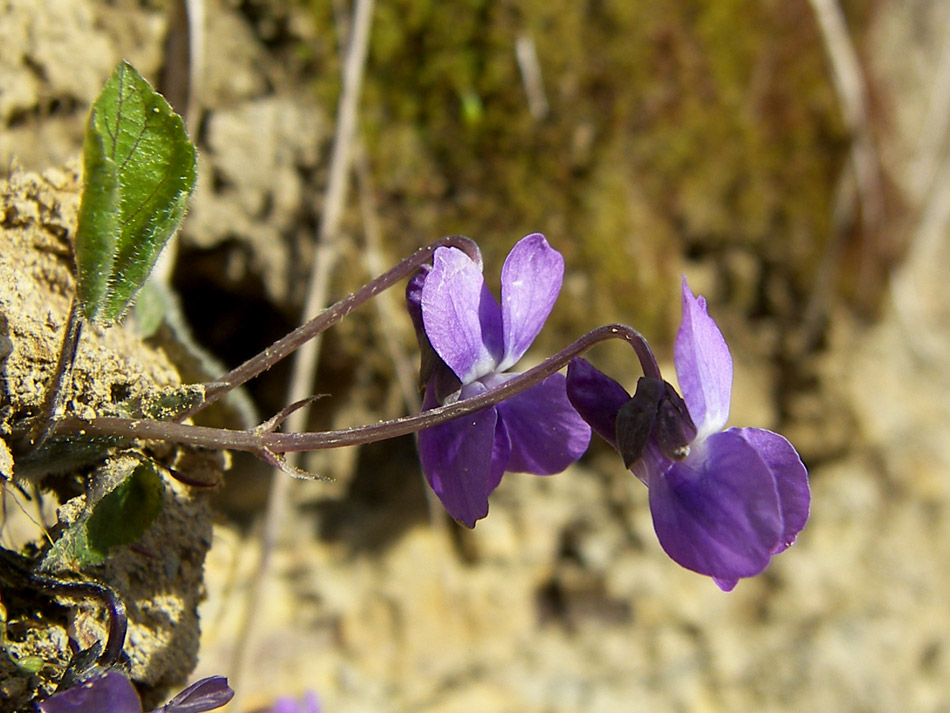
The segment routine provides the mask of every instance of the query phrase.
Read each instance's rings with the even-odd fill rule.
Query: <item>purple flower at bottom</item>
[[[174,697],[169,702],[152,713],[201,713],[205,711],[216,709],[224,705],[232,699],[235,693],[229,688],[226,677],[212,676],[200,680],[189,686]]]
[[[128,677],[116,671],[107,671],[67,690],[54,694],[38,705],[42,713],[143,713],[139,694]],[[226,704],[235,695],[227,684],[227,679],[218,675],[200,680],[185,689],[166,704],[151,713],[200,713],[218,708]]]
[[[643,377],[633,398],[617,383],[582,359],[574,359],[567,370],[568,394],[573,405],[598,433],[621,452],[632,471],[648,488],[651,513],[659,542],[668,555],[683,567],[711,577],[722,590],[730,591],[740,578],[753,576],[764,570],[774,556],[792,544],[808,518],[810,495],[807,472],[796,450],[783,436],[759,428],[724,428],[728,420],[733,372],[731,355],[718,327],[707,312],[705,299],[693,295],[684,278],[682,287],[683,319],[675,341],[674,363],[684,399],[658,379]]]
[[[109,711],[113,713],[142,713],[141,701],[135,687],[126,676],[115,671],[110,671],[51,696],[37,706],[42,713],[98,713],[102,711]]]
[[[454,247],[435,250],[431,268],[424,268],[411,280],[407,289],[408,306],[423,352],[423,372],[427,382],[422,410],[477,395],[518,375],[508,371],[524,354],[544,325],[560,290],[565,266],[561,254],[551,248],[542,234],[530,234],[518,242],[507,257],[501,273],[501,304],[491,295],[482,276],[480,263]],[[488,514],[488,498],[506,471],[546,475],[561,472],[587,450],[591,429],[568,402],[565,376],[558,373],[496,405],[419,432],[418,448],[425,477],[451,516],[470,527]]]

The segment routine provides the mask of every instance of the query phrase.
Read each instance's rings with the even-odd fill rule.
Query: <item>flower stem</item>
[[[33,426],[18,446],[22,455],[27,455],[39,449],[44,444],[51,434],[55,425],[57,413],[66,399],[70,382],[69,378],[76,358],[83,322],[81,307],[78,298],[74,296],[70,306],[58,359],[44,395],[43,401]]]
[[[573,359],[597,343],[610,339],[621,339],[629,343],[636,353],[645,376],[660,378],[660,373],[654,355],[643,336],[631,327],[613,323],[593,330],[542,363],[498,386],[473,397],[435,408],[419,414],[354,428],[321,432],[274,433],[262,427],[252,430],[236,430],[204,427],[161,421],[107,417],[86,420],[70,417],[57,423],[56,435],[108,435],[149,440],[162,440],[212,448],[249,451],[260,456],[297,451],[321,450],[384,440],[428,428],[495,404],[544,380],[564,367]]]
[[[564,367],[573,359],[597,343],[610,339],[622,339],[631,345],[639,358],[644,375],[660,379],[660,372],[653,353],[644,337],[631,327],[619,323],[596,328],[535,367],[507,381],[503,384],[472,397],[425,411],[419,414],[355,428],[313,433],[268,434],[275,439],[273,444],[268,443],[268,448],[280,452],[332,448],[378,441],[403,435],[434,426],[495,404],[541,382]]]
[[[93,598],[99,600],[107,613],[107,639],[97,660],[98,664],[106,669],[119,663],[126,637],[128,626],[127,611],[123,601],[112,588],[101,582],[91,579],[84,581],[75,581],[55,578],[34,573],[33,579],[46,588],[72,598]]]
[[[174,419],[177,423],[202,410],[291,354],[307,342],[348,315],[359,306],[410,274],[420,266],[430,261],[435,250],[440,247],[455,247],[461,249],[474,260],[478,260],[479,253],[477,245],[470,239],[460,235],[449,235],[419,249],[385,273],[376,278],[282,338],[258,354],[207,386],[205,399],[198,405],[177,415]]]

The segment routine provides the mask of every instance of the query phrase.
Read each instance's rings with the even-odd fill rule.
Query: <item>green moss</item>
[[[612,317],[658,329],[677,314],[676,302],[668,303],[685,256],[716,261],[737,250],[753,253],[782,273],[793,292],[806,293],[829,234],[830,200],[846,156],[846,142],[820,39],[808,3],[773,0],[671,0],[662,4],[646,0],[529,0],[516,4],[466,0],[450,4],[426,0],[397,0],[377,5],[361,117],[369,145],[386,228],[398,254],[447,232],[463,232],[481,241],[488,264],[497,266],[517,237],[539,229],[567,254],[571,270],[588,275],[596,311],[565,309],[582,328]],[[514,51],[515,39],[529,32],[536,45],[551,113],[537,122],[530,115]],[[338,85],[338,71],[315,79],[323,96]]]

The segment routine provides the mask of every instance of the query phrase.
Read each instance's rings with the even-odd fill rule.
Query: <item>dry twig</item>
[[[850,166],[851,174],[843,179],[836,198],[834,212],[834,226],[836,233],[818,270],[815,287],[805,313],[806,342],[812,342],[833,282],[832,277],[841,254],[845,223],[854,215],[855,201],[860,205],[860,218],[864,236],[872,248],[866,255],[876,253],[873,242],[880,230],[883,218],[882,201],[883,196],[878,153],[872,136],[867,103],[867,87],[858,56],[849,34],[844,15],[837,0],[809,0],[820,29],[831,68],[832,78],[846,126],[852,137]],[[861,266],[861,284],[869,284],[871,263],[869,259],[864,259]]]

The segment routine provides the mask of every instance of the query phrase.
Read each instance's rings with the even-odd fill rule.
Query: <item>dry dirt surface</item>
[[[950,174],[947,170],[950,7],[944,1],[841,3],[864,81],[865,123],[850,129],[835,89],[835,44],[822,41],[814,2],[724,2],[699,10],[690,3],[466,3],[450,18],[425,0],[377,4],[361,114],[365,164],[348,202],[332,294],[342,296],[370,273],[363,240],[374,224],[390,261],[443,233],[464,232],[482,241],[489,276],[518,237],[541,229],[568,260],[564,292],[532,359],[599,324],[619,320],[642,326],[666,363],[678,319],[678,273],[706,296],[737,360],[732,423],[778,429],[798,447],[812,475],[813,512],[796,545],[730,594],[667,559],[654,536],[645,490],[604,446],[555,478],[507,475],[492,499],[490,516],[468,532],[428,507],[411,439],[311,456],[305,467],[336,478],[332,483],[294,482],[261,601],[247,611],[258,576],[267,471],[239,457],[212,498],[166,479],[166,520],[96,573],[126,595],[134,621],[127,648],[133,677],[155,704],[165,690],[206,675],[225,674],[240,695],[233,713],[265,709],[276,697],[314,691],[332,713],[601,713],[649,711],[950,712],[950,285]],[[190,114],[201,174],[171,277],[196,340],[227,364],[237,363],[297,323],[325,188],[338,89],[338,24],[330,3],[207,0],[199,101]],[[10,166],[0,199],[0,434],[9,443],[49,376],[72,289],[70,240],[76,205],[76,165],[87,107],[121,56],[160,85],[175,3],[156,0],[0,0],[0,166]],[[385,319],[368,307],[329,333],[317,374],[322,399],[313,428],[369,422],[405,413],[387,343],[414,348],[407,319]],[[130,324],[92,334],[80,354],[72,408],[98,410],[116,397],[175,385],[202,360],[175,341],[141,341]],[[38,681],[0,660],[0,710],[19,710],[33,689],[48,689],[68,655],[68,638],[99,637],[99,612],[60,600],[27,604],[3,590],[14,656],[28,640],[49,665]],[[514,52],[520,35],[534,38],[551,110],[545,117],[532,116]],[[42,546],[42,534],[18,513],[9,484],[3,546]],[[260,414],[281,409],[287,370],[275,369],[249,391]],[[45,494],[47,524],[72,516],[63,487]],[[75,486],[100,476],[115,458],[60,475]],[[254,623],[249,666],[236,666],[248,615]],[[597,353],[605,368],[630,368],[626,353]],[[0,470],[8,478],[18,459],[0,447]],[[169,464],[174,450],[151,445],[150,456]],[[871,148],[870,165],[850,152]],[[851,165],[873,170],[854,181]]]
[[[4,474],[4,508],[24,508],[37,478],[55,493],[44,496],[61,503],[54,520],[60,528],[76,520],[94,483],[114,480],[113,472],[127,471],[141,458],[188,471],[220,471],[221,461],[217,455],[189,459],[186,451],[172,447],[136,449],[137,455],[110,456],[111,448],[83,450],[74,442],[53,440],[36,454],[27,454],[19,444],[29,429],[55,365],[73,290],[71,248],[67,237],[74,232],[79,192],[78,171],[68,168],[37,174],[17,172],[0,184],[0,333],[4,345],[2,365],[3,400],[0,409],[0,429],[9,458]],[[206,492],[192,492],[164,472],[161,516],[133,548],[121,548],[101,566],[83,569],[83,573],[113,588],[126,604],[129,617],[128,669],[147,691],[160,691],[189,675],[197,660],[199,632],[196,607],[203,592],[203,560],[213,538]],[[38,655],[46,664],[35,677],[17,670],[9,657],[2,658],[3,710],[27,709],[33,691],[49,691],[71,659],[69,636],[82,650],[106,638],[101,607],[95,602],[72,602],[52,592],[41,598],[6,571],[1,592],[9,633],[7,652],[17,660]],[[86,418],[104,414],[173,389],[179,382],[178,374],[161,349],[145,344],[130,323],[122,327],[85,329],[77,354],[64,412]],[[17,540],[12,523],[5,531],[4,547]],[[69,576],[74,567],[67,565],[50,574]]]

